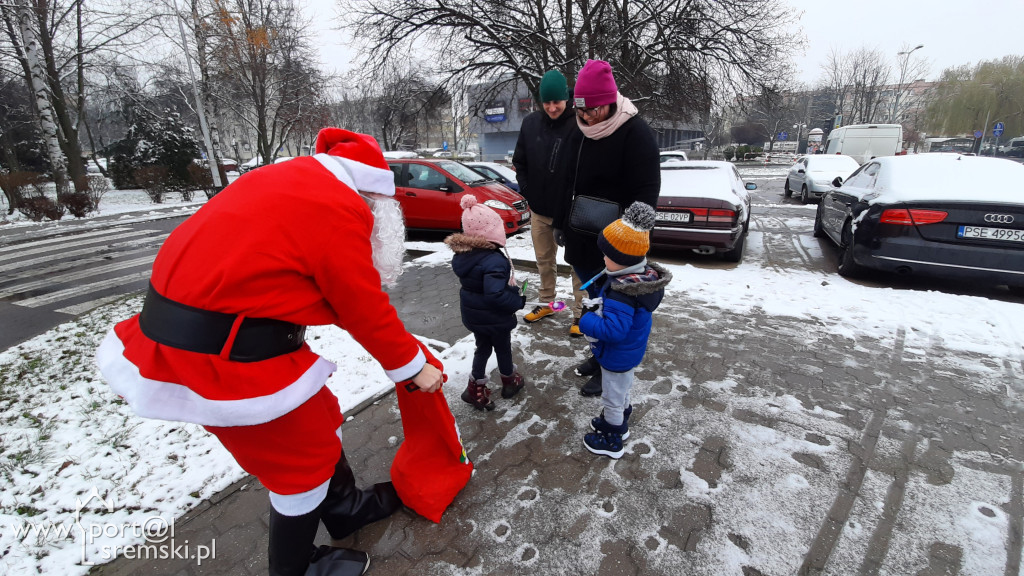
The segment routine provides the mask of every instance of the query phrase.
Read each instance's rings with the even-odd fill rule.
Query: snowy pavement
[[[556,317],[514,332],[515,355],[532,385],[516,401],[499,401],[495,413],[477,413],[457,399],[472,357],[472,337],[446,340],[458,304],[448,253],[434,242],[409,242],[409,248],[434,252],[409,263],[423,281],[397,301],[420,300],[408,316],[426,319],[414,328],[436,350],[452,380],[445,390],[477,472],[439,526],[403,512],[358,534],[354,542],[374,556],[375,573],[458,574],[508,573],[693,574],[1019,574],[1024,506],[1021,400],[1024,389],[1024,304],[969,295],[865,286],[808,265],[828,256],[810,235],[811,218],[794,217],[797,206],[756,205],[746,255],[737,267],[675,260],[666,263],[676,278],[656,318],[654,335],[632,399],[635,409],[626,456],[617,462],[591,455],[581,445],[582,434],[599,403],[579,396],[572,366],[583,358],[582,344],[564,337],[569,320]],[[144,540],[130,529],[158,517],[168,523],[245,476],[221,447],[199,427],[138,419],[98,380],[92,352],[110,325],[139,309],[138,296],[105,305],[0,355],[0,572],[82,574],[116,547]],[[386,392],[391,386],[375,363],[339,329],[315,328],[309,344],[340,366],[330,384],[346,410]],[[345,428],[353,461],[384,474],[388,466],[373,451],[393,452],[402,433],[393,399],[386,397],[353,418]],[[211,560],[201,572],[192,561],[166,562],[136,573],[242,573]],[[528,239],[515,236],[508,245],[514,258],[532,258]],[[779,171],[768,166],[747,178],[776,181]],[[535,286],[537,275],[519,270]],[[558,291],[570,293],[564,277]]]

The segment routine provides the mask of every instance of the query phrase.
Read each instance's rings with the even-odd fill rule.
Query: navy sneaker
[[[584,444],[587,450],[593,453],[607,456],[617,460],[624,454],[623,439],[621,434],[611,434],[598,431],[586,434],[584,437]]]
[[[595,431],[606,429],[610,426],[604,418],[604,411],[602,410],[601,414],[591,420],[591,429]],[[632,405],[629,405],[624,411],[624,424],[627,428],[625,432],[622,435],[622,440],[628,439],[630,434],[628,428],[628,423],[632,410]]]

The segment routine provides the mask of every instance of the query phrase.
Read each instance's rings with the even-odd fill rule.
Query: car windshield
[[[449,161],[436,164],[441,168],[459,180],[466,184],[481,183],[489,179],[488,178],[462,164],[457,162]]]
[[[836,156],[822,155],[808,158],[808,166],[811,171],[840,170],[852,171],[858,168],[859,164],[856,160],[845,156]]]

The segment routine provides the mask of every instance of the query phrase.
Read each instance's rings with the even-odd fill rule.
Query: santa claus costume
[[[376,222],[366,193],[394,196],[393,176],[374,138],[330,127],[318,135],[315,155],[266,166],[240,177],[174,230],[160,249],[153,266],[150,287],[142,313],[116,325],[101,344],[97,357],[103,377],[139,416],[200,424],[216,436],[246,471],[256,476],[269,490],[272,507],[269,557],[272,574],[360,574],[369,562],[362,552],[312,546],[319,520],[323,521],[333,539],[340,539],[369,522],[388,516],[401,504],[390,482],[359,491],[342,449],[339,401],[324,384],[337,366],[315,354],[303,340],[304,326],[334,324],[344,328],[377,360],[395,383],[413,379],[428,361],[440,365],[403,326],[382,287],[370,241]]]

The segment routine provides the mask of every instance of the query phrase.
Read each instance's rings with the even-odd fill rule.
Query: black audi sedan
[[[940,153],[876,158],[862,166],[844,181],[837,178],[818,206],[813,229],[815,237],[826,237],[839,247],[838,272],[845,277],[856,276],[867,268],[902,274],[915,274],[974,280],[995,285],[1004,284],[1016,292],[1024,292],[1024,165],[1004,159]]]

